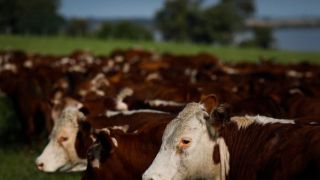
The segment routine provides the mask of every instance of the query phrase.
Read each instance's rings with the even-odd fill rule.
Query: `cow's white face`
[[[86,166],[86,159],[82,159],[78,157],[75,147],[75,143],[78,130],[78,121],[84,118],[83,114],[75,108],[68,108],[63,111],[60,117],[55,123],[54,127],[49,138],[49,142],[40,156],[37,158],[36,163],[37,166],[40,171],[49,172],[63,171],[64,172],[77,171],[81,171],[85,170]]]
[[[210,139],[205,118],[208,114],[202,105],[197,103],[189,103],[184,110],[180,112],[176,119],[172,120],[166,127],[163,137],[163,141],[160,150],[152,164],[143,175],[143,180],[168,180],[175,179],[173,180],[186,179],[212,179],[219,178],[220,169],[220,165],[213,162],[212,155],[215,142]]]

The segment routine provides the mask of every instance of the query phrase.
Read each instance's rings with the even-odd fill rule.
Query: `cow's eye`
[[[183,139],[182,142],[182,144],[188,145],[191,141],[186,139]]]
[[[190,146],[192,140],[190,139],[192,138],[181,138],[180,142],[179,143],[179,147],[183,149],[184,149]]]
[[[62,136],[59,138],[59,142],[66,142],[68,139],[68,137]]]

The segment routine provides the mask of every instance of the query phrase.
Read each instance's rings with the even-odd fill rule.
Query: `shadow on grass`
[[[73,173],[69,174],[63,173],[48,174],[37,171],[36,167],[34,162],[36,158],[41,152],[47,142],[44,138],[34,143],[30,144],[25,143],[22,129],[21,124],[14,110],[13,105],[9,98],[5,97],[0,97],[0,157],[1,161],[0,166],[0,179],[11,180],[23,180],[33,179],[46,180],[53,180],[57,179],[62,180],[72,180],[81,178],[81,173]]]

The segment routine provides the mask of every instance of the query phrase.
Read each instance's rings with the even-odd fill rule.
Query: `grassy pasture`
[[[41,152],[47,141],[44,140],[37,142],[32,145],[27,145],[22,141],[23,137],[19,123],[13,108],[12,104],[9,99],[4,97],[0,97],[0,179],[7,180],[52,180],[56,179],[63,180],[71,180],[80,179],[81,175],[80,173],[66,174],[47,174],[38,172],[34,163],[35,159]]]
[[[277,62],[286,63],[303,61],[307,61],[315,63],[320,63],[320,52],[309,52],[311,53],[271,50],[266,50],[254,48],[241,48],[229,46],[220,47],[205,45],[196,45],[188,43],[175,43],[171,42],[165,43],[158,43],[142,41],[116,40],[102,40],[91,38],[73,38],[60,36],[48,37],[22,36],[16,36],[0,35],[0,50],[17,49],[23,50],[29,52],[31,52],[60,55],[67,54],[77,49],[85,49],[99,55],[108,54],[116,48],[123,48],[121,49],[136,47],[141,47],[148,50],[152,50],[158,52],[165,52],[177,54],[195,54],[201,52],[206,52],[216,54],[222,61],[230,61],[234,62],[243,60],[248,61],[255,62],[262,57],[275,59]]]
[[[244,49],[233,47],[217,47],[205,45],[200,45],[172,43],[139,42],[123,40],[100,40],[89,38],[48,37],[16,36],[0,35],[0,50],[20,49],[27,52],[49,54],[60,55],[67,54],[77,49],[83,49],[88,50],[98,55],[110,53],[114,48],[124,48],[140,47],[158,52],[167,52],[177,54],[195,54],[201,52],[205,52],[212,53],[218,56],[221,60],[235,62],[244,60],[248,61],[255,62],[262,57],[275,59],[277,62],[286,63],[296,62],[304,60],[315,63],[320,63],[320,52],[310,53],[305,53],[273,50],[251,49]],[[32,146],[24,144],[21,140],[21,129],[16,116],[13,110],[12,104],[6,97],[0,97],[0,179],[9,180],[20,180],[37,179],[50,180],[56,179],[67,180],[80,179],[81,174],[46,174],[37,172],[34,161],[45,145],[46,141],[39,142]]]

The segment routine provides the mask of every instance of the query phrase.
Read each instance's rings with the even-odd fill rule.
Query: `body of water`
[[[316,27],[318,28],[286,28],[274,29],[273,34],[273,36],[275,40],[274,45],[276,49],[292,51],[307,52],[320,52],[320,27]],[[251,31],[247,31],[236,36],[235,43],[237,44],[242,41],[244,40],[253,38],[253,34]]]
[[[320,28],[288,28],[286,29],[275,29],[273,33],[273,35],[276,41],[275,40],[275,45],[277,49],[286,50],[300,51],[309,52],[320,52]]]

